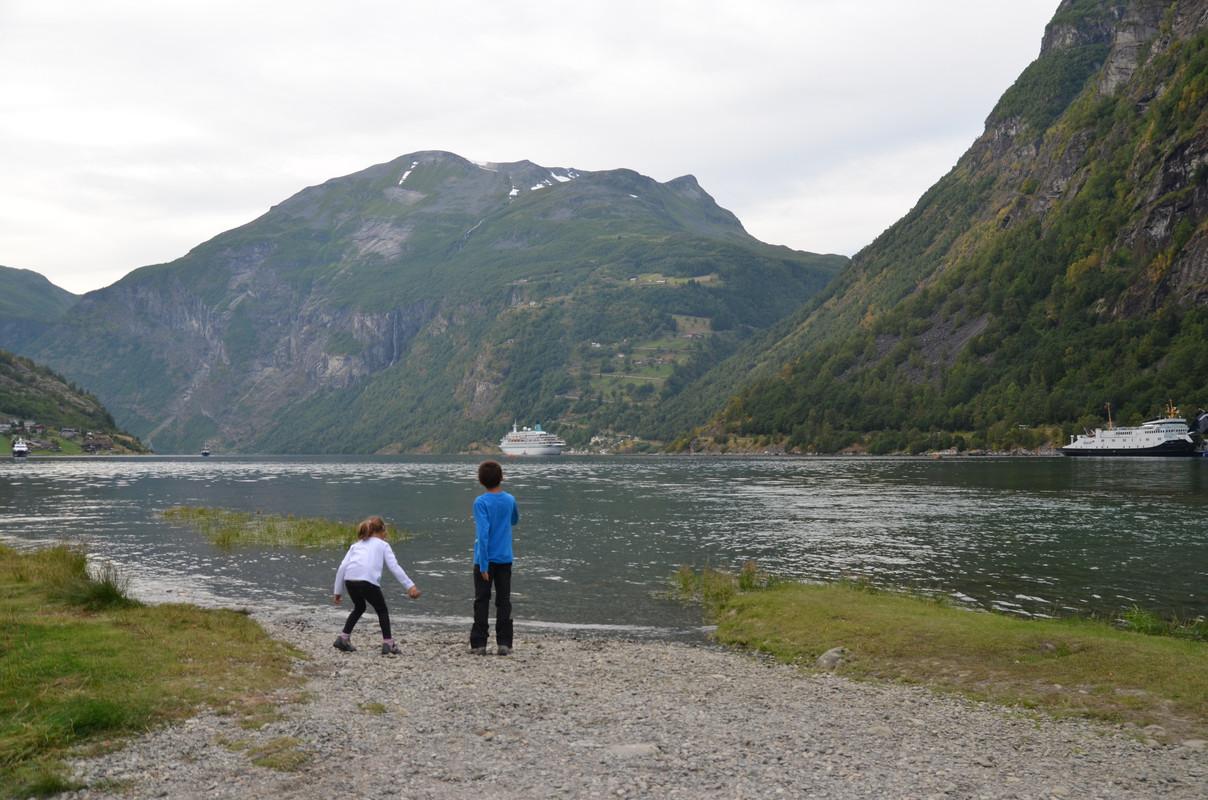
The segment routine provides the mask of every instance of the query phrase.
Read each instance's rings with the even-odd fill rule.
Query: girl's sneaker
[[[356,647],[351,644],[350,637],[340,634],[332,645],[337,649],[346,652],[356,652]]]
[[[388,640],[383,640],[382,647],[382,655],[401,655],[401,650],[396,645],[393,639]]]

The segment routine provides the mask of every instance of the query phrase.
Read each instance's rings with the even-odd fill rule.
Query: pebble
[[[130,741],[123,749],[68,765],[85,789],[59,795],[60,800],[167,797],[182,800],[263,797],[285,800],[320,797],[436,798],[635,797],[680,798],[1016,798],[1208,798],[1208,757],[1202,741],[1146,745],[1141,731],[1038,717],[1034,713],[935,695],[924,688],[850,681],[832,672],[808,672],[707,645],[553,636],[517,627],[516,647],[510,657],[469,655],[466,632],[410,626],[400,640],[401,656],[381,656],[367,621],[353,635],[359,651],[345,654],[330,646],[339,622],[329,614],[260,620],[271,635],[297,645],[308,657],[295,668],[309,680],[303,695],[281,695],[280,718],[254,731],[242,728],[238,716],[207,713]],[[267,746],[286,751],[279,768],[252,763]]]

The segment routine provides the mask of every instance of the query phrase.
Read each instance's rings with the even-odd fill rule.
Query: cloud
[[[995,101],[1038,52],[1043,29],[1057,3],[1021,0],[1008,6],[952,0],[918,2],[801,0],[593,2],[455,0],[426,4],[379,0],[171,3],[10,0],[0,10],[0,67],[8,78],[0,94],[0,167],[7,178],[0,199],[0,263],[38,271],[73,292],[99,288],[142,265],[172,260],[208,238],[248,221],[304,187],[421,149],[444,149],[481,161],[531,160],[547,166],[591,170],[627,167],[664,181],[690,172],[755,235],[774,243],[820,252],[853,253],[907,211],[975,138]]]

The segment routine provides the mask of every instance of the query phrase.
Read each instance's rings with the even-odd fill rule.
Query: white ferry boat
[[[1071,437],[1071,442],[1059,449],[1061,453],[1068,456],[1120,456],[1143,457],[1173,457],[1197,455],[1197,443],[1184,419],[1176,416],[1177,410],[1170,407],[1166,417],[1145,422],[1139,427],[1112,427],[1109,414],[1109,429],[1101,429]]]
[[[17,437],[13,441],[11,450],[13,457],[19,458],[28,456],[29,452],[29,447],[25,440],[21,437]]]
[[[527,427],[518,429],[514,422],[512,431],[504,436],[499,445],[503,452],[510,457],[525,455],[551,456],[560,454],[567,443],[553,434],[543,431],[540,424],[531,429]]]

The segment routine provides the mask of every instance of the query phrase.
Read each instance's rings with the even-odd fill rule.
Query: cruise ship
[[[29,447],[25,440],[18,436],[13,442],[11,448],[12,456],[16,458],[20,458],[28,456],[29,452]]]
[[[1072,436],[1070,443],[1060,448],[1061,453],[1068,456],[1176,457],[1197,455],[1197,443],[1185,420],[1176,416],[1176,409],[1170,408],[1166,417],[1145,422],[1139,427],[1111,427],[1109,413],[1109,428]]]
[[[560,454],[567,443],[553,434],[543,431],[540,424],[531,429],[527,427],[518,428],[514,422],[512,431],[504,436],[499,445],[504,454],[510,457],[525,455],[550,456]]]

